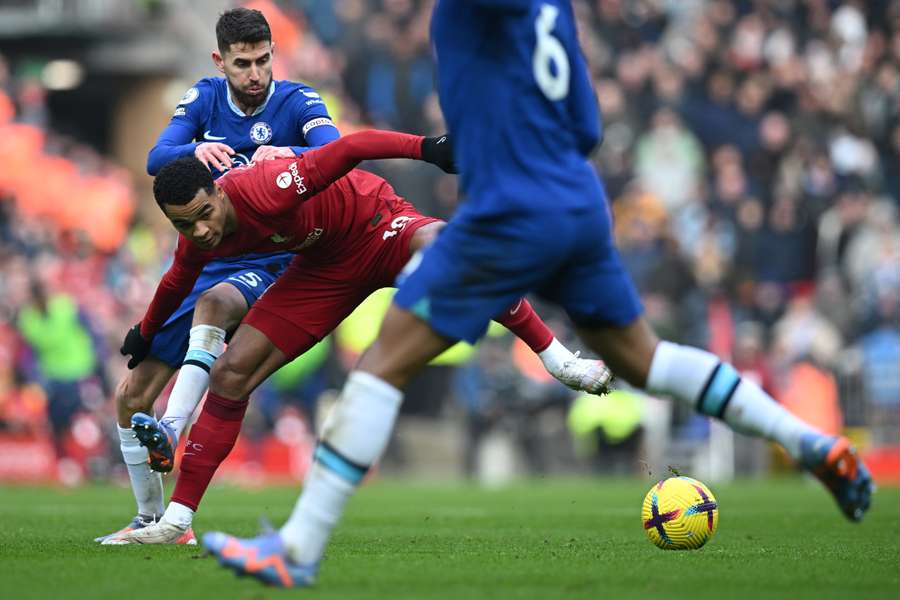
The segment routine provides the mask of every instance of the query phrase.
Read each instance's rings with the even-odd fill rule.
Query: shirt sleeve
[[[181,99],[167,127],[162,131],[155,144],[148,154],[147,167],[148,174],[155,176],[163,166],[175,159],[192,154],[200,142],[193,142],[202,129],[205,116],[209,111],[210,92],[212,91],[207,83],[201,80],[187,91]]]
[[[310,148],[322,146],[340,137],[340,133],[331,118],[326,106],[319,93],[312,88],[301,84],[294,94],[293,103],[298,137],[305,141],[305,145],[290,146],[298,156]]]
[[[304,200],[323,190],[357,166],[361,161],[394,158],[404,158],[421,160],[421,149],[424,138],[420,136],[388,131],[368,130],[347,135],[319,148],[310,149],[301,156],[290,162],[295,164],[297,172],[301,174],[300,181],[294,181],[292,187],[300,198]]]
[[[313,128],[311,128],[305,136],[306,146],[290,146],[296,155],[300,155],[311,148],[322,146],[339,138],[340,134],[337,128],[329,118],[317,118]]]
[[[174,261],[159,283],[153,298],[141,323],[140,331],[142,336],[148,339],[152,338],[190,293],[204,266],[211,259],[199,252],[193,250],[189,241],[183,236],[179,235]]]

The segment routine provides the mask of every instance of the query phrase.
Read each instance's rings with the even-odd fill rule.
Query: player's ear
[[[224,57],[220,54],[218,50],[213,50],[211,56],[214,63],[218,71],[224,73]]]

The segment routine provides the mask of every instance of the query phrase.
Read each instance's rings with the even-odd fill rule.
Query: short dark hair
[[[153,183],[153,194],[158,205],[162,208],[164,204],[173,205],[186,205],[194,198],[200,189],[204,189],[207,193],[212,194],[214,190],[214,186],[212,174],[200,160],[193,156],[187,156],[175,160],[165,165],[156,176]]]
[[[261,11],[240,7],[223,12],[216,23],[216,35],[219,52],[223,54],[229,50],[232,44],[239,43],[253,44],[264,41],[272,41],[270,26]]]

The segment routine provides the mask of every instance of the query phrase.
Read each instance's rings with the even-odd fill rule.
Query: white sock
[[[548,347],[538,354],[547,371],[552,374],[561,371],[564,364],[574,356],[572,352],[567,349],[555,336]]]
[[[169,398],[165,412],[161,420],[172,428],[179,439],[207,388],[209,379],[209,371],[192,364],[184,364],[181,368]]]
[[[207,389],[209,378],[209,372],[214,362],[223,352],[226,332],[221,328],[209,325],[197,325],[190,330],[189,347],[169,399],[166,410],[161,420],[171,427],[179,438]]]
[[[122,428],[117,425],[122,453],[129,475],[139,514],[145,516],[151,516],[157,519],[163,512],[163,487],[161,474],[151,470],[148,461],[148,452],[134,436],[133,431],[129,428]]]
[[[177,526],[182,529],[186,530],[187,528],[191,527],[194,511],[185,505],[175,502],[170,502],[163,516],[167,522]]]
[[[347,502],[369,467],[376,462],[386,447],[403,398],[402,392],[377,377],[361,371],[354,371],[349,375],[340,399],[324,423],[320,443],[316,450],[315,461],[306,478],[302,492],[288,521],[280,531],[289,555],[297,564],[310,565],[320,561],[333,528],[339,519]]]
[[[720,418],[735,430],[751,435],[760,436],[779,443],[796,459],[800,459],[800,443],[803,435],[820,433],[785,409],[755,384],[741,378],[731,365],[721,362],[714,354],[698,349],[663,341],[658,345],[653,357],[647,383],[648,391],[670,395],[681,401],[686,402],[703,414]]]

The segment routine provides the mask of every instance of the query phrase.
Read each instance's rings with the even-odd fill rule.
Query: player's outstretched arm
[[[319,148],[309,150],[297,159],[308,177],[305,196],[308,197],[324,189],[365,160],[404,158],[431,162],[447,172],[456,172],[452,159],[452,148],[448,153],[443,148],[449,148],[450,141],[448,135],[432,138],[396,132],[377,130],[366,130],[345,136]],[[442,147],[439,151],[436,146]]]
[[[156,333],[190,293],[203,268],[203,263],[191,263],[178,260],[178,255],[169,269],[163,276],[142,321],[129,331],[120,350],[123,355],[132,355],[127,367],[132,370],[145,358],[151,341]]]

